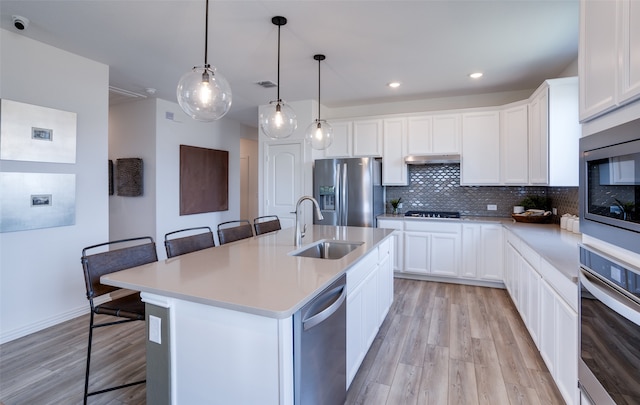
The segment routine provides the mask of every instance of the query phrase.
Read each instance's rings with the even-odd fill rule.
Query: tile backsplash
[[[547,196],[551,198],[552,206],[556,208],[559,215],[567,213],[578,215],[578,187],[552,187],[540,186],[536,187],[522,186],[460,186],[460,164],[438,164],[434,165],[409,165],[410,186],[386,186],[386,202],[401,197],[403,206],[398,212],[403,213],[410,210],[459,211],[462,215],[473,216],[488,216],[507,217],[511,215],[513,206],[529,195]],[[493,204],[497,206],[497,211],[487,211],[488,204]],[[391,206],[387,202],[387,212],[391,212]],[[555,216],[555,221],[559,223],[559,216]]]

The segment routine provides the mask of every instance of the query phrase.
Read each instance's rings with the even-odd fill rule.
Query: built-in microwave
[[[640,254],[640,119],[638,119],[580,139],[580,215],[582,219],[580,226],[582,233],[634,252]]]

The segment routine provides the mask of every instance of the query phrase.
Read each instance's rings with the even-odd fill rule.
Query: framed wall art
[[[5,160],[64,163],[76,163],[76,137],[77,117],[76,113],[28,104],[5,99],[1,99],[0,104],[0,159]]]
[[[75,195],[76,187],[75,174],[40,173],[1,172],[0,177],[0,190],[3,190],[0,200],[0,232],[6,232],[74,225],[75,221]]]
[[[225,151],[184,145],[180,145],[180,215],[184,215],[228,210],[228,178],[229,152]]]

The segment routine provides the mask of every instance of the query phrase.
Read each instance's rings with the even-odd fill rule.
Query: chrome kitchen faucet
[[[306,232],[306,223],[303,230],[301,230],[299,215],[300,215],[300,206],[302,202],[306,200],[310,200],[315,206],[316,216],[318,220],[324,219],[322,214],[318,203],[316,199],[310,196],[303,196],[299,198],[296,204],[296,208],[295,215],[296,213],[295,222],[295,242],[294,240],[295,247],[300,247],[302,244],[302,239]]]

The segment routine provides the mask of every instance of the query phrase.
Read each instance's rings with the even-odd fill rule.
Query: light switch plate
[[[158,344],[161,344],[161,318],[151,315],[149,317],[149,340]]]

